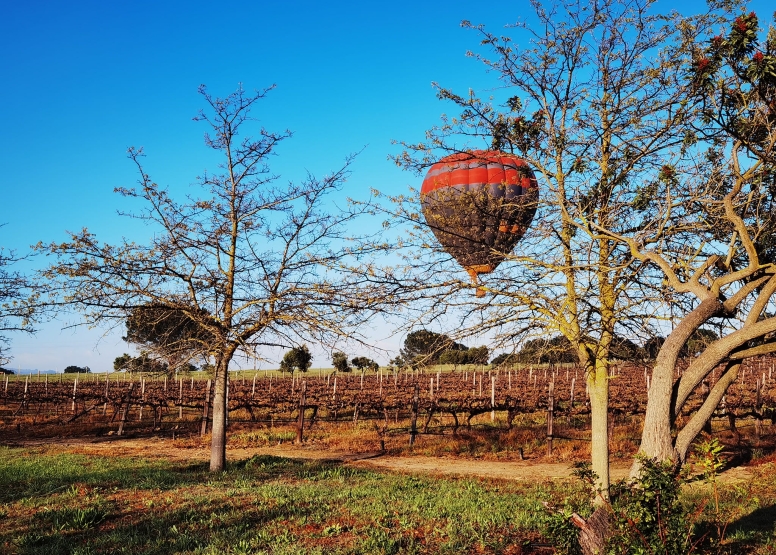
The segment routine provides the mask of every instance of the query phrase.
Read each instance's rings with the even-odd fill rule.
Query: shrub
[[[614,484],[610,490],[611,500],[613,533],[608,542],[607,553],[611,555],[645,555],[649,554],[684,555],[694,552],[693,540],[695,529],[695,523],[679,497],[681,485],[686,481],[683,476],[677,474],[671,462],[657,462],[646,458],[641,461],[642,465],[639,478],[631,482],[621,481]]]
[[[622,480],[613,484],[609,491],[610,502],[600,508],[609,514],[609,535],[607,539],[605,553],[609,555],[686,555],[694,552],[697,545],[696,536],[696,520],[680,499],[680,488],[688,480],[669,462],[663,463],[644,458],[641,462],[641,473],[637,480]],[[586,516],[592,512],[592,485],[595,477],[588,465],[580,465],[576,474],[590,487],[586,502],[580,503],[579,497],[567,499],[564,506],[555,510],[548,516],[545,526],[547,535],[561,554],[574,555],[582,553],[579,541],[579,530],[571,524],[573,513],[580,513]]]
[[[71,365],[64,369],[64,373],[90,373],[91,371],[89,367],[88,366],[82,367]]]

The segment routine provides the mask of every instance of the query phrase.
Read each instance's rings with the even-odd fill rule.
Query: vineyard
[[[247,429],[287,425],[295,427],[298,439],[320,421],[347,422],[371,421],[378,435],[407,434],[411,443],[418,434],[457,432],[460,428],[488,425],[511,429],[518,415],[536,415],[547,420],[547,432],[550,449],[553,436],[552,419],[573,420],[584,433],[590,409],[582,370],[570,365],[544,365],[540,366],[435,368],[422,371],[385,371],[340,374],[322,371],[280,377],[260,372],[235,374],[228,384],[229,425]],[[35,437],[59,436],[77,433],[103,435],[149,432],[165,434],[205,434],[208,426],[212,385],[207,376],[170,377],[117,373],[108,375],[88,374],[64,378],[60,375],[6,377],[0,384],[0,433],[6,440],[20,434]],[[776,388],[774,382],[775,358],[749,359],[714,416],[736,434],[738,421],[752,422],[758,435],[767,419],[772,425],[776,409]],[[612,372],[610,409],[612,424],[644,413],[648,396],[649,370],[645,365],[617,365]],[[705,388],[712,387],[720,373],[718,368]]]

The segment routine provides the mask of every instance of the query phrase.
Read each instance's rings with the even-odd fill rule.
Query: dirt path
[[[395,472],[445,475],[474,476],[493,479],[522,480],[547,480],[572,477],[573,465],[564,463],[546,463],[538,461],[498,461],[420,456],[392,456],[379,453],[353,453],[318,449],[306,446],[279,445],[270,447],[252,448],[229,448],[227,455],[230,460],[243,460],[256,455],[270,455],[305,460],[321,460],[339,462],[361,468],[376,468]],[[29,440],[13,445],[30,448],[39,447],[106,456],[130,456],[196,462],[206,462],[209,458],[209,450],[203,446],[194,446],[164,438],[115,438],[74,438],[50,440]],[[722,472],[721,479],[729,483],[748,480],[753,474],[747,467],[735,467]],[[628,473],[628,465],[614,464],[611,469],[611,479],[615,480],[626,477]]]

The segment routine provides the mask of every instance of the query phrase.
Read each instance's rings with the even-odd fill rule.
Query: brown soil
[[[338,462],[362,468],[377,468],[395,472],[466,476],[473,476],[492,479],[521,480],[546,480],[572,477],[573,464],[563,463],[549,463],[538,461],[495,461],[446,457],[412,456],[393,456],[380,453],[358,453],[320,449],[314,447],[283,444],[270,447],[237,447],[228,449],[227,456],[230,461],[242,460],[258,455],[270,455],[305,460],[316,460]],[[20,447],[43,447],[49,450],[59,450],[86,454],[151,458],[206,463],[209,459],[209,449],[201,444],[194,444],[189,441],[155,437],[131,438],[105,437],[101,438],[62,438],[38,440],[26,440],[6,445]],[[744,481],[752,477],[752,473],[748,467],[734,467],[722,472],[721,479],[727,483]],[[621,463],[614,463],[611,469],[611,480],[627,477],[629,467]]]

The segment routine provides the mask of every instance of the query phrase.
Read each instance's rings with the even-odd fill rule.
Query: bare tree
[[[7,364],[11,359],[9,352],[10,339],[4,334],[14,332],[34,333],[33,325],[35,313],[37,295],[35,287],[25,275],[20,272],[12,270],[13,265],[22,260],[12,251],[6,250],[0,247],[0,365]]]
[[[687,102],[690,86],[685,82],[682,64],[690,39],[717,20],[709,15],[690,18],[655,13],[651,0],[609,1],[584,3],[554,2],[546,8],[533,2],[538,25],[516,24],[525,47],[464,21],[464,25],[476,31],[489,54],[471,54],[500,77],[500,93],[508,97],[502,106],[480,99],[471,91],[465,96],[438,87],[438,97],[452,102],[460,113],[428,131],[426,143],[406,143],[396,163],[420,172],[436,161],[442,153],[465,152],[484,147],[518,154],[535,169],[540,188],[539,205],[532,225],[513,253],[497,253],[507,259],[482,286],[494,294],[483,303],[459,294],[472,286],[453,278],[451,260],[427,247],[436,243],[425,234],[415,206],[400,198],[400,216],[418,222],[415,235],[406,242],[425,246],[426,273],[418,271],[419,259],[410,260],[419,296],[435,294],[433,306],[420,316],[428,321],[457,310],[468,323],[458,327],[458,335],[490,331],[503,341],[560,334],[567,339],[586,373],[592,408],[592,467],[602,491],[609,491],[608,412],[609,382],[617,336],[639,338],[652,336],[654,318],[668,313],[654,268],[635,257],[630,248],[600,228],[630,238],[646,223],[641,203],[645,192],[666,185],[663,168],[687,158],[687,135],[698,112]]]
[[[87,324],[122,324],[130,313],[152,307],[156,312],[186,323],[185,348],[194,347],[215,362],[215,381],[210,469],[218,472],[226,466],[226,394],[229,365],[236,355],[257,356],[261,346],[289,347],[308,341],[328,341],[345,336],[358,337],[354,331],[379,301],[376,289],[347,271],[349,266],[370,253],[348,236],[348,228],[369,206],[337,208],[329,194],[339,190],[348,175],[348,164],[321,180],[310,175],[301,183],[280,184],[267,164],[277,144],[290,136],[290,132],[274,133],[261,128],[255,138],[241,135],[252,121],[249,113],[270,89],[248,94],[241,88],[223,99],[211,96],[203,86],[199,90],[208,108],[194,118],[210,127],[204,143],[221,157],[219,171],[199,176],[200,195],[176,200],[144,171],[141,149],[130,148],[129,155],[140,171],[139,187],[117,190],[122,196],[142,201],[143,211],[127,215],[147,222],[156,234],[147,246],[125,240],[116,246],[102,243],[86,229],[72,235],[67,242],[40,246],[57,258],[44,275],[57,283],[63,300],[83,310]]]

